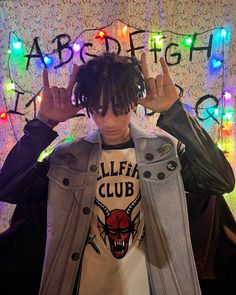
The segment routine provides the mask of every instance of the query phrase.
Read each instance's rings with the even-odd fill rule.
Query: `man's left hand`
[[[145,53],[142,53],[141,58],[141,66],[145,81],[147,94],[145,98],[138,100],[138,103],[142,105],[146,108],[155,112],[161,113],[168,111],[171,106],[179,99],[178,95],[177,90],[171,77],[169,71],[168,67],[163,57],[160,58],[160,62],[162,69],[163,74],[157,74],[156,78],[150,77],[147,65],[146,57]]]

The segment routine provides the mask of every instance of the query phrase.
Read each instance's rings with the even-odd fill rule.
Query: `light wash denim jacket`
[[[166,136],[158,136],[144,132],[131,126],[131,135],[134,141],[139,172],[140,187],[145,219],[145,236],[148,272],[152,294],[200,294],[197,277],[191,245],[188,223],[185,194],[180,169],[180,163],[177,155],[175,142]],[[91,212],[93,208],[99,164],[101,140],[98,131],[81,141],[72,144],[56,151],[50,160],[50,168],[48,174],[49,180],[47,247],[41,290],[40,294],[55,295],[72,294],[75,280],[85,246],[90,224]],[[144,156],[148,153],[154,155],[153,160],[146,160]],[[161,173],[165,174],[164,179],[160,179]]]

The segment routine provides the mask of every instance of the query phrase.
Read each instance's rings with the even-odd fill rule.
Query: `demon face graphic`
[[[95,203],[103,212],[105,216],[105,225],[98,216],[98,227],[101,237],[106,245],[107,236],[109,241],[112,254],[115,258],[119,259],[123,258],[126,254],[128,250],[130,235],[132,233],[132,240],[137,233],[140,222],[140,210],[132,221],[131,218],[132,212],[141,199],[140,192],[132,203],[131,202],[125,210],[115,209],[110,211],[106,206],[96,199],[95,198]]]

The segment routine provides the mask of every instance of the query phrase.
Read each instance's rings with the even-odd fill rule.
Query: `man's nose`
[[[112,111],[108,110],[108,111],[105,115],[103,119],[104,124],[108,127],[116,126],[115,125],[115,120],[116,116],[114,115]]]

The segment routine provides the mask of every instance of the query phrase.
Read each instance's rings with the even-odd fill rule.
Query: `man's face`
[[[104,143],[106,144],[113,145],[123,143],[129,140],[130,138],[130,133],[129,124],[131,119],[131,115],[132,111],[131,110],[126,114],[115,115],[112,110],[112,106],[110,103],[107,111],[105,115],[103,116],[98,112],[94,112],[92,115],[94,121],[100,130],[102,137]]]

